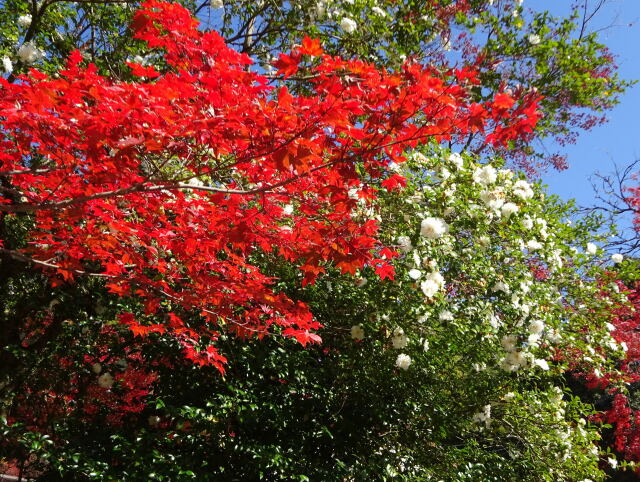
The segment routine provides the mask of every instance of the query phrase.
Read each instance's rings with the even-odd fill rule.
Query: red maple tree
[[[119,319],[141,337],[153,331],[174,336],[184,347],[186,356],[201,365],[212,364],[222,371],[226,360],[216,349],[214,343],[223,324],[240,336],[262,336],[275,330],[304,344],[321,340],[312,331],[319,327],[306,305],[272,289],[274,279],[258,267],[259,256],[277,256],[298,266],[309,284],[331,264],[348,274],[368,264],[383,277],[394,277],[388,256],[381,256],[377,222],[354,217],[358,199],[372,200],[380,189],[401,189],[405,180],[389,167],[403,162],[406,151],[428,141],[457,141],[470,132],[481,132],[491,144],[506,145],[512,140],[530,136],[539,117],[535,93],[516,98],[501,92],[489,103],[470,102],[469,90],[479,83],[472,69],[442,71],[408,61],[399,72],[389,72],[362,61],[324,55],[320,43],[310,38],[275,62],[278,73],[272,80],[251,69],[252,59],[227,47],[217,32],[200,32],[197,21],[182,6],[152,0],[144,3],[134,19],[135,37],[146,42],[155,60],[155,67],[131,63],[131,82],[105,77],[75,51],[62,71],[51,77],[34,69],[13,83],[0,78],[0,216],[31,216],[32,222],[27,248],[17,249],[0,240],[0,252],[49,272],[52,283],[72,282],[76,276],[101,276],[112,293],[141,300],[139,313],[122,313]]]

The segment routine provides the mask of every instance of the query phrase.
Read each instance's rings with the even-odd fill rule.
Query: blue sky
[[[621,103],[608,115],[609,122],[581,135],[575,145],[559,148],[568,154],[569,169],[561,172],[549,172],[542,176],[543,181],[549,185],[550,191],[566,199],[575,197],[581,205],[590,205],[593,200],[593,192],[588,177],[597,171],[608,173],[614,169],[614,163],[623,166],[640,157],[640,85],[634,85],[621,99]],[[607,4],[597,15],[593,24],[593,28],[607,28],[600,32],[601,40],[616,55],[621,77],[628,80],[640,79],[640,0],[610,0]],[[525,0],[525,4],[535,10],[549,10],[555,13],[566,15],[573,0]],[[595,4],[597,0],[590,0],[589,3]]]

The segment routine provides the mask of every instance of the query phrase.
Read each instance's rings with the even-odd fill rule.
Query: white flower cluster
[[[534,192],[530,185],[527,181],[523,180],[519,180],[514,183],[513,190],[515,196],[523,200],[528,200],[534,198]]]
[[[412,251],[413,250],[413,246],[411,240],[408,236],[399,236],[397,239],[397,244],[398,248],[402,253],[406,254]]]
[[[403,370],[407,370],[411,364],[412,360],[410,356],[406,354],[399,354],[396,359],[396,366],[401,369]]]
[[[22,28],[26,28],[30,26],[32,21],[32,19],[31,15],[27,14],[26,15],[22,15],[18,17],[17,22],[18,26]]]
[[[491,405],[489,404],[483,407],[481,411],[474,414],[472,418],[473,422],[477,424],[485,424],[486,427],[489,427],[491,423]]]
[[[464,166],[464,161],[462,157],[459,153],[452,153],[447,157],[448,161],[454,165],[457,169],[462,169]]]
[[[10,58],[6,56],[5,56],[3,57],[2,58],[2,66],[4,73],[9,74],[13,71],[13,65]]]
[[[408,344],[408,338],[403,329],[398,327],[394,331],[392,335],[392,344],[395,349],[401,349],[405,348]]]
[[[442,218],[429,217],[421,221],[421,228],[420,232],[422,236],[431,239],[436,239],[441,237],[448,232],[448,225]]]
[[[343,17],[340,21],[340,27],[348,34],[354,33],[357,29],[357,23],[352,19],[348,17]]]
[[[31,42],[26,42],[18,48],[17,55],[22,62],[26,64],[31,64],[41,59],[45,56],[44,52],[38,48]]]
[[[541,40],[541,37],[537,34],[529,34],[527,38],[529,43],[534,46],[540,44]]]
[[[507,169],[500,169],[495,159],[489,164],[479,164],[466,155],[437,149],[433,151],[413,152],[407,156],[405,171],[412,189],[395,215],[414,227],[410,231],[396,234],[394,248],[403,254],[398,260],[402,275],[394,284],[394,306],[384,308],[403,324],[394,330],[387,341],[396,350],[409,352],[397,355],[395,366],[404,371],[413,363],[420,364],[425,357],[441,355],[444,337],[453,336],[486,343],[486,358],[469,361],[468,368],[483,377],[499,373],[496,368],[519,374],[550,371],[554,353],[566,344],[579,344],[584,349],[584,334],[579,328],[585,321],[566,312],[567,301],[574,307],[585,301],[586,288],[576,282],[583,277],[573,266],[590,261],[578,254],[572,255],[567,242],[586,245],[583,228],[567,226],[566,219],[571,211],[548,209],[541,189]],[[612,339],[599,334],[587,342],[591,345],[609,348],[606,342]],[[474,422],[489,425],[490,408],[475,415]],[[351,336],[357,340],[365,334],[361,327],[352,327]],[[618,254],[611,257],[611,262],[620,263],[625,257]],[[598,253],[598,248],[591,242],[586,252]],[[575,229],[576,237],[566,235]],[[406,288],[408,298],[401,297]],[[417,290],[424,298],[415,296]],[[561,360],[556,367],[562,369]]]
[[[495,168],[490,165],[480,167],[476,168],[473,174],[473,181],[478,184],[485,186],[495,183],[497,179],[497,172]]]
[[[611,260],[615,263],[618,264],[622,262],[624,258],[622,254],[618,253],[616,253],[611,256]]]
[[[428,299],[432,298],[439,292],[443,289],[445,285],[445,281],[443,275],[438,271],[433,271],[425,276],[425,280],[421,282],[420,286],[423,293]]]

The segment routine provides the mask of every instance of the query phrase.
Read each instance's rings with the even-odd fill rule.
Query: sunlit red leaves
[[[152,66],[145,66],[135,63],[131,62],[127,62],[127,65],[130,67],[133,74],[138,77],[156,78],[160,75],[158,71]]]
[[[283,335],[288,337],[292,337],[296,339],[297,342],[305,346],[309,343],[321,343],[322,340],[321,337],[307,330],[303,330],[290,328],[288,328],[283,331]]]
[[[302,41],[302,44],[299,50],[301,54],[305,55],[316,56],[320,56],[324,53],[319,39],[313,39],[307,36],[305,36]]]
[[[406,186],[407,180],[406,178],[398,174],[394,174],[382,181],[381,186],[390,191],[398,190]]]
[[[289,55],[282,53],[279,56],[278,60],[275,61],[273,65],[278,69],[277,73],[284,76],[285,79],[297,73],[299,64],[302,56],[298,53],[293,53]]]
[[[247,67],[252,60],[226,46],[218,33],[198,31],[196,20],[180,5],[149,1],[135,16],[133,29],[170,67],[160,75],[153,67],[130,63],[136,82],[124,82],[99,75],[94,65],[83,66],[80,54],[74,53],[58,78],[35,72],[13,85],[3,81],[0,171],[26,170],[7,179],[28,200],[20,204],[0,192],[0,211],[34,211],[35,226],[29,236],[29,255],[58,267],[58,280],[91,270],[105,277],[108,291],[141,301],[141,312],[121,320],[139,339],[157,333],[177,338],[189,360],[221,369],[226,360],[213,347],[221,320],[226,328],[243,337],[282,333],[304,344],[320,340],[311,330],[319,328],[308,308],[273,289],[274,280],[251,262],[255,253],[268,253],[299,266],[310,284],[330,265],[352,274],[367,266],[385,280],[395,276],[390,261],[396,254],[379,242],[377,221],[357,216],[358,203],[348,192],[356,186],[360,202],[375,200],[381,189],[401,189],[407,181],[398,174],[388,175],[390,162],[403,163],[405,152],[422,142],[460,138],[474,132],[486,133],[489,141],[500,144],[530,133],[538,118],[534,96],[515,100],[505,93],[484,104],[470,103],[468,87],[478,81],[471,69],[445,73],[408,61],[399,72],[387,72],[367,62],[324,55],[319,40],[304,38],[300,47],[276,60],[279,75],[288,79],[303,67],[309,79],[303,96],[296,89],[270,88],[268,79]],[[33,156],[43,159],[44,172],[29,171]],[[286,214],[283,205],[297,205],[295,216]],[[180,316],[162,307],[168,301]],[[198,319],[198,328],[191,328],[188,319]]]

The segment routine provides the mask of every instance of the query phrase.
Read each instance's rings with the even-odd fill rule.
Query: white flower
[[[485,423],[489,427],[491,420],[491,405],[485,405],[482,410],[482,411],[477,413],[473,415],[472,419],[474,423],[480,424],[481,423]]]
[[[482,185],[486,185],[495,183],[497,176],[497,170],[490,165],[485,166],[476,168],[473,174],[473,178],[474,182]]]
[[[340,25],[343,30],[348,34],[350,34],[356,31],[357,27],[357,25],[355,21],[347,17],[345,17],[340,21]]]
[[[490,326],[494,329],[498,329],[501,324],[501,322],[499,318],[494,314],[491,314],[488,319]]]
[[[475,363],[472,365],[473,369],[477,372],[480,372],[486,370],[486,364],[484,363]]]
[[[422,153],[417,151],[412,153],[411,158],[416,162],[419,164],[429,164],[429,159]]]
[[[429,217],[422,220],[421,225],[421,235],[428,238],[433,239],[439,238],[447,232],[448,226],[444,220],[440,218]]]
[[[102,367],[100,363],[95,363],[92,365],[92,369],[93,373],[98,374],[102,371]]]
[[[432,270],[436,268],[437,266],[437,262],[435,259],[431,259],[427,257],[426,257],[422,259],[422,265],[426,268],[431,268]]]
[[[517,342],[517,337],[514,335],[507,335],[502,338],[500,343],[504,350],[510,352],[515,350],[516,340]]]
[[[13,70],[13,65],[9,57],[4,56],[2,59],[2,66],[5,73],[10,74]]]
[[[527,338],[527,343],[530,345],[537,345],[538,341],[540,340],[541,336],[537,334],[530,334]]]
[[[427,298],[431,298],[437,294],[441,288],[434,280],[428,279],[421,283],[421,289],[424,294]]]
[[[593,243],[587,243],[586,249],[589,254],[596,254],[597,250],[597,246]]]
[[[126,370],[128,366],[128,362],[124,359],[118,359],[115,363],[116,366],[122,370]]]
[[[372,7],[372,10],[376,15],[384,17],[388,14],[381,8],[377,6],[373,6],[375,7]]]
[[[559,343],[562,339],[562,338],[559,332],[555,330],[551,330],[547,333],[546,338],[552,343]]]
[[[501,169],[498,171],[498,175],[503,177],[507,179],[505,180],[510,180],[514,175],[513,171],[510,169]]]
[[[457,169],[462,169],[464,164],[464,162],[462,156],[458,153],[452,153],[448,156],[448,160],[453,164],[454,164]]]
[[[492,191],[485,190],[480,193],[480,198],[488,208],[496,210],[501,208],[505,202],[504,197],[504,192],[500,189],[496,189]]]
[[[531,251],[535,251],[540,249],[542,248],[542,244],[541,243],[534,239],[527,242],[526,245],[527,249]]]
[[[18,57],[22,62],[26,64],[30,64],[44,57],[44,53],[39,49],[31,42],[26,42],[20,46],[17,52]]]
[[[477,240],[479,245],[483,248],[487,248],[490,244],[490,238],[487,236],[482,236]]]
[[[439,315],[438,317],[440,321],[451,321],[454,319],[453,315],[450,311],[446,310],[443,310]]]
[[[393,333],[392,340],[392,344],[395,349],[400,349],[405,348],[408,344],[408,338],[402,329],[403,328],[396,328]]]
[[[325,2],[319,2],[317,5],[316,3],[315,12],[317,16],[317,17],[321,18],[325,15],[326,11],[326,7],[324,3]]]
[[[515,393],[513,392],[508,392],[502,397],[506,400],[510,400],[514,398],[515,397]]]
[[[27,14],[26,15],[22,15],[18,17],[17,22],[18,26],[24,28],[25,28],[29,27],[32,21],[32,19],[31,15]]]
[[[294,210],[293,206],[289,204],[290,205],[285,205],[283,208],[283,213],[286,215],[290,215],[292,214]]]
[[[527,200],[534,197],[534,192],[530,185],[527,181],[523,180],[519,180],[515,182],[513,191],[514,195],[523,200]]]
[[[514,350],[515,351],[510,351],[506,358],[504,359],[502,367],[504,369],[507,371],[515,371],[527,365],[527,360],[523,352]]]
[[[434,271],[426,275],[425,280],[421,284],[421,289],[424,294],[427,298],[431,298],[434,296],[444,287],[445,281],[442,275],[438,271]]]
[[[607,460],[610,466],[614,469],[616,469],[618,465],[618,460],[613,457],[609,457]]]
[[[530,34],[528,37],[528,42],[532,45],[536,45],[540,44],[541,39],[539,35],[535,34]]]
[[[413,248],[411,240],[408,236],[399,236],[397,239],[397,244],[400,251],[406,254],[406,253],[410,252]]]
[[[393,161],[388,164],[388,169],[394,172],[401,172],[402,168],[402,166],[401,165]]]
[[[501,209],[502,213],[503,216],[508,217],[510,216],[519,210],[519,208],[516,204],[509,202],[503,205]]]
[[[543,359],[536,359],[534,362],[534,364],[542,369],[542,370],[547,371],[549,370],[549,365],[547,361]]]
[[[419,270],[417,269],[413,269],[409,271],[408,274],[410,278],[416,280],[420,278],[422,274],[423,273]]]
[[[114,379],[112,375],[108,372],[106,372],[98,378],[98,385],[102,388],[109,389],[113,386],[114,382]]]
[[[362,278],[357,278],[355,282],[356,287],[360,288],[366,285],[368,281],[367,278],[361,277]]]
[[[409,355],[403,354],[399,354],[397,357],[396,362],[396,366],[401,369],[406,370],[408,369],[412,362],[412,361]]]
[[[441,287],[443,287],[445,283],[444,277],[442,275],[439,271],[433,271],[426,276],[427,279],[433,280]]]
[[[423,348],[426,353],[429,349],[429,344],[428,340],[425,339],[423,343]]]
[[[623,255],[619,253],[616,253],[611,256],[611,260],[615,263],[617,264],[622,262],[623,260]]]
[[[223,0],[211,0],[210,3],[210,7],[215,9],[219,9],[224,8],[224,4]]]
[[[544,323],[540,320],[533,320],[529,323],[528,332],[532,334],[539,334],[543,331],[545,327]]]
[[[351,337],[356,340],[361,340],[363,339],[365,335],[364,330],[361,326],[357,325],[355,325],[351,327]]]
[[[511,293],[510,292],[510,289],[508,285],[502,281],[497,281],[493,286],[491,291],[496,292],[501,291],[507,294]]]
[[[523,220],[522,223],[524,228],[528,230],[529,230],[533,228],[533,222],[530,217],[526,216]]]

